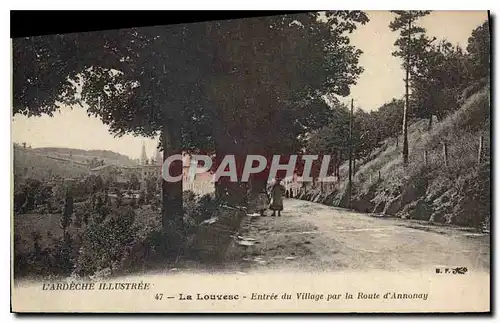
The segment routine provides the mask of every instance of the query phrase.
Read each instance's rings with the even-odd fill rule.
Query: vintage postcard
[[[488,11],[359,11],[288,12],[240,18],[12,38],[12,111],[11,308],[13,312],[210,313],[441,313],[490,312],[491,122],[490,53],[491,31]]]

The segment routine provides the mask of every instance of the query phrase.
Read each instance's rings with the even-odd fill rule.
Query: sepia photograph
[[[491,203],[491,19],[489,11],[394,10],[390,11],[333,10],[329,11],[264,12],[211,20],[209,13],[199,21],[129,27],[17,36],[11,38],[11,311],[17,313],[94,312],[125,313],[490,313]],[[87,11],[89,19],[102,19],[102,13]]]

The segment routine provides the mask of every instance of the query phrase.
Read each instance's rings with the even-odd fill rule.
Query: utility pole
[[[408,27],[407,44],[406,67],[405,91],[405,100],[403,120],[403,164],[406,166],[408,163],[408,143],[407,124],[409,105],[409,87],[410,65],[410,56],[411,50],[410,52],[411,40],[411,16],[408,19]]]
[[[351,206],[352,184],[352,149],[353,151],[352,143],[352,139],[353,109],[353,99],[351,99],[351,104],[349,128],[349,168],[348,189],[348,207],[350,210]]]

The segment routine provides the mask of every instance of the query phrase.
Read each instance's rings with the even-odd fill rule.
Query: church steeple
[[[147,158],[145,146],[144,141],[142,144],[142,150],[141,157],[140,161],[141,165],[145,165],[147,161]]]
[[[161,151],[157,147],[155,160],[157,165],[162,165],[163,163],[163,155]]]

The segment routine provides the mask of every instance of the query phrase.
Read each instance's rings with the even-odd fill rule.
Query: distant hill
[[[25,149],[14,145],[13,154],[13,171],[15,175],[27,176],[41,180],[51,174],[56,176],[67,177],[74,177],[88,173],[89,168],[85,165],[80,163],[74,163],[68,160],[51,157],[37,152],[33,149]]]
[[[104,164],[111,164],[125,166],[133,166],[138,164],[127,156],[112,151],[106,150],[86,150],[69,148],[47,147],[42,148],[34,148],[33,151],[40,153],[44,155],[67,159],[86,164],[90,163],[95,157],[99,160],[103,160]]]
[[[89,169],[96,166],[92,163],[97,161],[106,164],[129,166],[137,165],[133,160],[126,156],[121,154],[106,150],[86,150],[67,148],[57,148],[53,147],[41,148],[24,148],[15,143],[13,151],[13,170],[15,175],[24,175],[39,179],[44,179],[50,174],[63,177],[75,177],[89,173]]]

